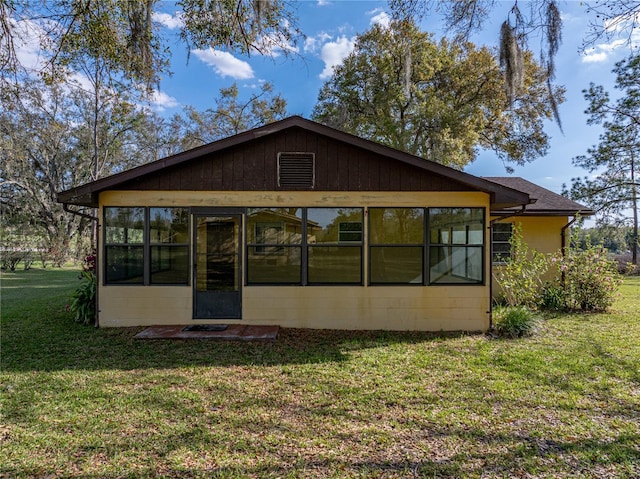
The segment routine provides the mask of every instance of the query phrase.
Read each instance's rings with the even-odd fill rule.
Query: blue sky
[[[349,0],[310,0],[295,2],[300,27],[307,38],[295,47],[295,54],[287,57],[276,51],[272,59],[258,55],[244,56],[218,51],[192,51],[188,64],[186,48],[177,41],[178,13],[173,2],[164,2],[154,18],[163,24],[166,35],[176,35],[172,65],[173,75],[162,80],[157,106],[167,115],[177,111],[186,104],[202,109],[212,106],[219,89],[237,81],[241,95],[247,95],[265,81],[272,82],[275,91],[287,100],[289,113],[310,117],[320,88],[336,64],[352,49],[355,36],[365,31],[374,23],[388,22],[387,1]],[[566,102],[559,107],[565,134],[551,121],[545,129],[551,137],[551,147],[547,155],[523,167],[516,167],[514,175],[524,177],[553,191],[560,192],[563,183],[569,184],[572,177],[585,175],[585,171],[572,167],[571,158],[586,153],[587,148],[597,142],[600,128],[587,125],[584,111],[587,105],[581,92],[593,81],[613,93],[614,77],[611,71],[615,62],[629,55],[629,47],[617,42],[596,44],[584,54],[578,51],[587,32],[589,20],[582,2],[559,2],[564,24],[563,42],[556,60],[557,69],[556,82],[566,87]],[[496,46],[499,28],[514,1],[500,2],[483,31],[472,39],[477,44]],[[506,176],[504,165],[490,152],[483,152],[475,162],[466,168],[467,173],[484,176]],[[438,15],[431,15],[422,22],[421,27],[439,38],[446,33]],[[534,38],[530,46],[535,47],[540,41]],[[527,8],[525,2],[519,2],[521,10]]]
[[[273,83],[274,91],[286,99],[289,113],[310,117],[320,89],[336,65],[353,49],[355,37],[377,23],[386,24],[389,20],[387,1],[363,0],[304,0],[291,3],[299,20],[299,26],[306,37],[290,47],[293,54],[288,56],[277,50],[270,56],[253,55],[245,56],[210,49],[188,51],[179,38],[180,13],[174,2],[161,1],[153,17],[161,31],[167,38],[172,55],[171,68],[174,74],[164,76],[154,96],[154,108],[163,115],[173,115],[189,104],[200,110],[212,107],[220,89],[237,82],[241,97],[247,97],[264,82]],[[614,76],[611,71],[615,63],[629,55],[630,47],[620,40],[600,43],[581,53],[579,49],[588,31],[589,21],[595,20],[586,14],[584,2],[559,0],[564,25],[563,42],[556,60],[556,83],[566,87],[566,102],[559,106],[564,133],[551,121],[545,128],[551,139],[550,149],[546,156],[522,167],[515,167],[515,174],[558,193],[564,183],[569,185],[572,177],[586,175],[585,171],[572,166],[571,158],[585,153],[589,147],[597,143],[600,130],[598,126],[587,126],[584,111],[587,105],[582,92],[593,81],[614,94]],[[478,45],[497,46],[499,27],[515,0],[499,2],[490,19],[472,40]],[[482,152],[476,161],[466,168],[467,172],[481,176],[506,176],[504,165],[490,152]],[[16,46],[23,64],[38,65],[36,42],[28,41]],[[437,40],[446,33],[440,17],[434,14],[424,18],[421,28],[432,33]],[[520,1],[519,6],[524,12],[528,7],[527,2]],[[533,38],[530,43],[533,48],[539,44],[539,39]],[[32,23],[23,28],[37,32]],[[84,82],[79,74],[75,81]],[[36,36],[27,32],[25,38]]]

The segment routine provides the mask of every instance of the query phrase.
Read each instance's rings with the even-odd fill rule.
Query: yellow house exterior
[[[520,216],[503,220],[498,222],[510,222],[519,227],[529,249],[544,253],[559,253],[563,246],[563,239],[562,230],[568,225],[572,218],[568,216]]]
[[[276,325],[295,328],[419,330],[433,331],[450,330],[479,331],[489,328],[489,285],[417,286],[410,287],[370,285],[366,283],[356,286],[242,286],[242,319],[225,318],[200,321],[206,323],[223,322],[227,324]],[[472,207],[489,208],[489,195],[480,192],[456,193],[415,192],[410,196],[399,192],[357,193],[333,192],[312,193],[306,192],[290,192],[285,194],[277,192],[189,192],[105,191],[100,194],[100,212],[103,206],[163,206],[196,205],[200,207],[246,207],[291,204],[313,207],[367,207],[411,207]],[[137,287],[128,285],[106,285],[100,281],[98,294],[100,303],[100,327],[192,324],[193,298],[191,285],[171,286]],[[243,239],[241,263],[245,263],[246,239]],[[365,260],[363,277],[368,277],[369,261]],[[104,270],[104,254],[100,258],[100,269]],[[485,263],[489,261],[489,249],[485,249]],[[364,239],[369,238],[365,230]],[[367,251],[367,240],[363,249]]]
[[[545,254],[556,254],[561,255],[568,242],[569,228],[579,217],[591,216],[595,213],[590,209],[571,200],[518,177],[492,177],[487,179],[528,193],[532,199],[532,203],[519,210],[508,210],[496,212],[492,212],[491,221],[493,229],[496,230],[500,227],[494,225],[508,225],[510,230],[519,228],[523,239],[530,251],[535,251]],[[492,293],[494,297],[498,297],[501,289],[493,277]],[[500,268],[500,258],[493,257],[493,269]],[[494,249],[500,249],[494,242]]]
[[[491,327],[492,224],[494,218],[525,210],[532,200],[528,193],[508,185],[460,172],[298,117],[293,117],[59,193],[59,199],[68,208],[98,208],[98,326],[105,327],[210,324],[278,325],[283,327],[302,328],[445,331],[484,331]],[[558,249],[566,216],[549,219],[526,216],[517,217],[533,244],[544,250]]]

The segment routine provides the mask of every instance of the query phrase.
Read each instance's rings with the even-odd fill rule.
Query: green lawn
[[[640,477],[640,278],[628,279],[613,314],[559,316],[545,321],[537,336],[519,340],[495,340],[481,335],[440,337],[417,333],[341,332],[282,330],[275,343],[236,343],[205,341],[136,341],[131,338],[138,329],[99,329],[75,324],[64,307],[77,283],[77,271],[46,269],[2,274],[0,477],[555,477]]]

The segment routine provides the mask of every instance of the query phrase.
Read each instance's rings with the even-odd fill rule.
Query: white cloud
[[[330,5],[331,2],[328,0],[318,0],[317,3],[318,6],[323,6]]]
[[[602,25],[604,32],[608,38],[618,37],[617,39],[606,43],[597,44],[586,50],[583,59],[583,63],[598,63],[607,61],[618,50],[624,48],[637,48],[640,44],[640,31],[634,27],[640,20],[640,14],[635,13],[628,16],[623,15],[606,20]]]
[[[307,37],[304,42],[303,51],[306,52],[312,52],[316,51],[317,47],[318,41],[316,38],[312,37]]]
[[[46,37],[46,33],[41,24],[35,21],[27,20],[15,21],[12,17],[8,20],[12,25],[14,32],[14,43],[15,53],[18,61],[25,69],[39,71],[44,67],[45,61],[41,53],[41,40]]]
[[[305,53],[315,53],[319,50],[320,46],[332,38],[331,35],[324,32],[322,32],[313,37],[307,37],[305,40],[303,49]]]
[[[320,75],[320,79],[328,79],[333,73],[334,67],[342,63],[342,61],[355,49],[355,39],[343,36],[332,42],[328,42],[323,45],[321,51],[321,57],[325,64],[325,68]]]
[[[604,52],[595,52],[595,49],[591,49],[591,51],[587,51],[582,59],[582,63],[599,63],[606,62],[607,58],[608,58],[608,54]]]
[[[278,57],[281,51],[285,51],[289,53],[296,53],[300,50],[285,38],[284,35],[276,33],[271,33],[260,38],[257,42],[257,46],[256,50],[261,54],[274,57]]]
[[[72,72],[67,79],[68,84],[76,88],[79,88],[87,92],[91,92],[94,91],[94,85],[90,79],[85,74],[77,72]]]
[[[604,62],[608,60],[615,50],[624,46],[626,42],[623,40],[616,40],[612,42],[604,44],[599,44],[585,51],[585,54],[582,59],[582,63],[597,63]]]
[[[391,17],[383,10],[378,8],[366,13],[371,16],[370,21],[370,25],[379,25],[384,28],[388,28],[391,21]]]
[[[158,90],[154,90],[151,96],[150,101],[154,108],[159,111],[163,111],[168,108],[174,108],[179,106],[179,102],[173,97],[165,93]]]
[[[152,20],[162,25],[171,30],[179,28],[183,26],[184,22],[181,15],[181,12],[176,12],[174,16],[167,13],[159,12],[152,12]]]
[[[252,67],[246,62],[236,58],[230,53],[209,48],[205,50],[197,49],[191,51],[195,56],[206,64],[213,67],[216,73],[224,77],[228,76],[235,79],[250,79],[255,76]]]

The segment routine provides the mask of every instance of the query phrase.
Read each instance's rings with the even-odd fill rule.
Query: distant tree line
[[[226,137],[286,116],[286,101],[267,83],[247,98],[241,98],[236,85],[221,89],[214,101],[214,107],[200,110],[189,106],[171,117],[165,117],[135,104],[126,96],[105,96],[96,104],[96,93],[70,84],[49,83],[32,78],[24,80],[13,88],[5,86],[0,97],[0,154],[3,159],[0,163],[0,248],[5,258],[30,257],[46,258],[58,266],[70,257],[81,258],[90,251],[91,210],[79,211],[82,215],[67,213],[56,199],[58,192],[80,184]]]

